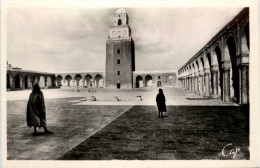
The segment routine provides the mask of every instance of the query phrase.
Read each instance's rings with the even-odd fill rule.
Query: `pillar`
[[[218,98],[218,71],[211,71],[212,81],[212,96],[210,97],[214,98]]]
[[[197,74],[194,78],[194,88],[195,86],[194,90],[195,94],[198,94],[198,78]]]
[[[241,78],[241,95],[240,104],[249,104],[249,70],[248,65],[242,65],[240,68],[241,76],[240,74]]]
[[[204,80],[205,86],[205,91],[204,96],[207,96],[205,97],[210,96],[210,70],[209,69],[205,69],[204,72],[204,78],[205,82]]]
[[[201,74],[199,74],[199,82],[198,80],[199,86],[199,95],[203,95],[203,75]]]
[[[195,78],[193,75],[191,78],[191,91],[194,92],[195,90],[194,82]]]
[[[229,102],[230,100],[230,69],[223,69],[223,101],[225,102]]]
[[[24,91],[25,87],[25,79],[22,78],[21,81],[22,79],[22,85],[21,89],[23,89]]]
[[[190,85],[189,90],[192,91],[192,76],[189,77],[190,83]]]
[[[187,77],[185,77],[185,89],[187,89]]]

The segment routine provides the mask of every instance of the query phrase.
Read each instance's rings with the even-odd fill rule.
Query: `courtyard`
[[[211,160],[220,159],[243,159],[249,160],[249,106],[239,106],[233,103],[225,103],[218,99],[211,99],[203,97],[177,87],[163,89],[166,98],[167,110],[163,118],[158,118],[157,109],[155,99],[158,89],[146,88],[129,90],[97,89],[79,88],[69,89],[46,89],[42,90],[45,97],[45,102],[47,114],[47,122],[48,128],[55,133],[48,135],[44,135],[42,129],[39,136],[32,136],[33,129],[26,126],[26,106],[31,90],[13,91],[7,92],[7,160],[14,160],[126,160],[196,160],[207,159]],[[228,153],[233,149],[237,151],[236,155]]]

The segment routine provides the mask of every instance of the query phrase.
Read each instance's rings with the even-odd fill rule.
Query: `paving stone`
[[[175,155],[174,157],[174,153],[158,153],[157,155],[157,159],[162,160],[176,160]]]
[[[27,100],[9,101],[7,103],[7,143],[8,159],[14,160],[17,159],[30,159],[34,160],[49,159],[56,159],[93,134],[101,128],[108,124],[127,109],[131,108],[131,106],[121,106],[117,107],[113,106],[88,106],[88,109],[84,106],[74,106],[72,100],[77,100],[80,98],[61,98],[57,99],[46,99],[47,123],[49,129],[55,133],[51,135],[45,135],[42,128],[37,132],[41,135],[35,136],[32,135],[33,129],[26,126],[26,110]],[[41,154],[45,152],[45,155]],[[20,153],[22,153],[22,157]]]
[[[248,124],[248,118],[245,120],[241,120],[242,123],[237,123],[237,128],[230,127],[228,123],[221,124],[219,121],[223,119],[223,112],[226,118],[229,118],[230,123],[236,123],[236,113],[247,115],[248,111],[239,107],[214,107],[214,116],[211,116],[206,107],[189,107],[171,106],[167,107],[169,118],[174,118],[171,120],[164,120],[164,122],[157,118],[156,113],[156,109],[152,106],[134,106],[103,129],[84,142],[94,139],[98,139],[100,144],[102,142],[110,143],[108,150],[103,154],[98,153],[99,159],[117,159],[121,160],[125,159],[130,160],[141,159],[139,160],[170,159],[200,160],[203,159],[224,159],[218,155],[226,144],[231,142],[237,144],[237,146],[249,146],[248,130],[240,128]],[[115,138],[117,134],[110,130],[119,129],[119,127],[122,123],[125,130],[123,134],[120,134],[120,139]],[[69,154],[58,159],[68,160],[73,158],[73,148],[69,153]],[[249,159],[248,151],[245,150],[238,158],[243,159]],[[84,157],[77,159],[92,160],[93,156],[93,152],[91,155],[84,155]],[[227,131],[222,133],[215,133],[215,128]],[[146,132],[142,131],[142,129],[137,129],[140,125],[135,123],[142,123],[141,127],[145,128]],[[200,122],[200,120],[204,120],[207,117],[207,122]],[[175,115],[182,112],[185,115]],[[81,144],[79,144],[77,149],[81,149]],[[192,111],[193,108],[199,111],[199,112]],[[233,135],[234,130],[239,132]],[[147,154],[150,152],[154,154],[151,155]],[[133,128],[131,129],[126,129],[126,127]],[[181,112],[177,111],[182,108]],[[208,125],[214,126],[209,128]],[[108,139],[104,137],[111,137]],[[215,117],[212,119],[209,117]]]
[[[27,101],[7,101],[7,137],[8,159],[13,160],[19,159],[24,160],[39,160],[43,159],[56,160],[123,160],[141,160],[174,159],[178,160],[225,159],[229,160],[233,157],[225,157],[221,155],[222,148],[229,143],[233,143],[235,147],[241,148],[241,152],[235,158],[241,160],[250,158],[248,147],[249,145],[249,107],[244,107],[234,106],[230,104],[223,105],[219,100],[210,101],[204,100],[190,102],[186,100],[187,93],[177,89],[173,98],[177,105],[173,106],[167,106],[168,113],[164,113],[165,118],[157,118],[158,113],[155,105],[118,106],[114,105],[86,105],[74,104],[83,97],[50,99],[46,99],[47,115],[47,123],[50,130],[54,131],[53,135],[47,136],[43,134],[43,129],[40,130],[41,136],[32,136],[33,129],[26,127],[26,121],[25,112]],[[190,94],[189,96],[199,97],[200,96]],[[171,95],[166,92],[166,97]]]

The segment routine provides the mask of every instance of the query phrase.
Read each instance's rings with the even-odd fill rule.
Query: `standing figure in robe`
[[[166,106],[165,102],[166,102],[164,94],[163,95],[163,90],[161,89],[159,89],[159,94],[157,94],[156,100],[158,108],[159,115],[158,118],[161,118],[159,117],[163,118],[163,112],[167,112],[166,110]]]
[[[50,134],[54,133],[52,132],[47,129],[46,118],[46,114],[44,98],[43,94],[38,84],[35,84],[29,98],[27,106],[27,126],[32,127],[32,126],[34,127],[34,131],[33,135],[37,135],[37,132],[36,127],[40,127],[39,128],[43,127],[44,129],[44,133],[46,134]]]

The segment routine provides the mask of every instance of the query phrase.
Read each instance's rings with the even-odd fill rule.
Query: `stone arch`
[[[166,81],[166,85],[167,87],[171,87],[175,85],[176,85],[176,75],[174,74],[169,74],[168,76],[167,74]]]
[[[59,87],[63,86],[62,82],[63,78],[61,75],[58,75],[57,78],[57,86]]]
[[[205,68],[210,68],[211,66],[211,55],[208,51],[206,54],[205,60],[204,58],[205,62]]]
[[[21,74],[17,74],[15,77],[15,88],[17,89],[21,89],[22,87],[22,75]]]
[[[7,81],[6,79],[7,83],[7,89],[11,89],[13,85],[13,78],[11,74],[7,73]]]
[[[84,79],[85,83],[84,81],[86,87],[92,87],[92,76],[89,74],[87,74]]]
[[[146,75],[145,80],[145,87],[152,87],[153,85],[152,76],[150,75]]]
[[[143,87],[143,80],[142,76],[138,75],[136,78],[136,88]]]
[[[224,49],[224,61],[232,65],[229,65],[225,67],[224,82],[224,101],[230,101],[232,98],[232,101],[238,103],[239,101],[239,70],[237,65],[236,64],[237,46],[236,40],[235,39],[233,35],[231,35],[227,37]]]
[[[76,86],[83,86],[82,76],[79,74],[78,74],[74,77],[76,84]]]
[[[199,68],[200,69],[198,60],[195,61],[195,65],[197,68],[198,73],[199,72]]]
[[[214,52],[212,62],[213,65],[217,65],[218,69],[218,73],[216,86],[217,86],[216,90],[218,95],[219,95],[222,100],[223,100],[223,73],[221,68],[222,58],[221,49],[220,45],[216,45],[214,49]]]
[[[197,72],[197,70],[196,63],[194,62],[193,61],[192,66],[194,73],[195,76]]]
[[[39,86],[42,88],[46,87],[45,86],[45,77],[41,75],[39,79]]]
[[[95,77],[95,85],[97,88],[105,86],[104,85],[104,81],[101,75],[99,74],[98,73]]]
[[[224,52],[222,56],[223,56],[222,61],[223,62],[231,61],[230,55],[229,53],[229,49],[227,44],[227,40],[228,41],[232,40],[233,41],[236,48],[235,49],[237,53],[237,46],[236,35],[235,37],[234,33],[230,32],[226,37],[225,39],[224,48]]]
[[[248,55],[249,57],[250,43],[249,28],[249,23],[247,22],[244,27],[242,32],[241,41],[241,54],[246,55]]]
[[[204,70],[205,65],[204,58],[202,57],[200,57],[201,69],[202,70]]]
[[[52,80],[50,76],[47,76],[47,83],[46,84],[48,88],[52,86]]]
[[[72,78],[70,75],[66,75],[65,80],[65,86],[69,86],[70,87],[71,86],[71,82]]]

